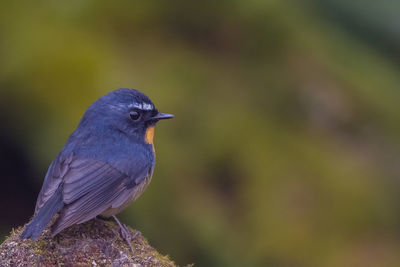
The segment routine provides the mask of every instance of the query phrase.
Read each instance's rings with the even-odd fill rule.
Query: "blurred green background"
[[[88,1],[1,1],[0,6],[0,232],[4,237],[11,229],[26,222],[32,214],[36,198],[49,163],[62,147],[89,104],[107,92],[120,87],[137,88],[148,94],[160,110],[176,114],[176,119],[158,124],[155,138],[157,164],[152,183],[143,196],[119,216],[123,221],[142,232],[161,253],[167,254],[180,265],[194,263],[198,266],[400,266],[399,160],[400,150],[400,16],[400,2],[395,0],[373,1],[320,0],[286,1],[237,0],[206,1]]]

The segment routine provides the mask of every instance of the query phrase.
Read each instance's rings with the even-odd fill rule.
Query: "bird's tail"
[[[56,214],[60,211],[64,204],[62,197],[62,186],[61,184],[52,196],[39,210],[32,220],[26,227],[24,231],[20,236],[21,239],[30,238],[36,240],[54,216]]]

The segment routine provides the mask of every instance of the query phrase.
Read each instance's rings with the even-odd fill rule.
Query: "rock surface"
[[[121,236],[119,228],[116,223],[99,219],[95,219],[83,224],[73,226],[63,231],[55,237],[51,238],[49,230],[45,230],[37,241],[29,240],[31,239],[20,240],[19,236],[23,229],[22,227],[12,231],[11,235],[6,239],[0,247],[0,266],[176,266],[174,262],[167,257],[162,255],[149,245],[146,239],[139,233],[132,242],[132,246],[136,250],[132,253],[126,242]],[[129,228],[132,235],[137,232]]]

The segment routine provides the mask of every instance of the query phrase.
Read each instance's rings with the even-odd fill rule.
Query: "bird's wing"
[[[37,210],[39,210],[61,184],[62,188],[62,197],[64,205],[57,220],[53,226],[53,234],[56,234],[66,227],[89,220],[100,214],[107,209],[120,203],[124,203],[130,196],[135,191],[136,185],[142,181],[149,171],[149,167],[145,164],[134,164],[137,166],[136,173],[130,176],[118,170],[106,162],[102,162],[90,159],[73,157],[67,157],[63,159],[57,157],[50,167],[37,203]]]
[[[35,216],[39,210],[43,206],[46,201],[50,199],[57,189],[62,181],[62,179],[65,175],[69,168],[69,165],[72,160],[72,156],[64,156],[60,153],[58,154],[50,165],[47,172],[40,192],[37,199],[36,203],[35,212]]]

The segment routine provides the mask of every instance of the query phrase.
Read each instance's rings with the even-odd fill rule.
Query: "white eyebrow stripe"
[[[153,110],[154,108],[155,107],[151,104],[147,103],[134,103],[136,104],[131,104],[130,107],[132,107],[142,110]]]

